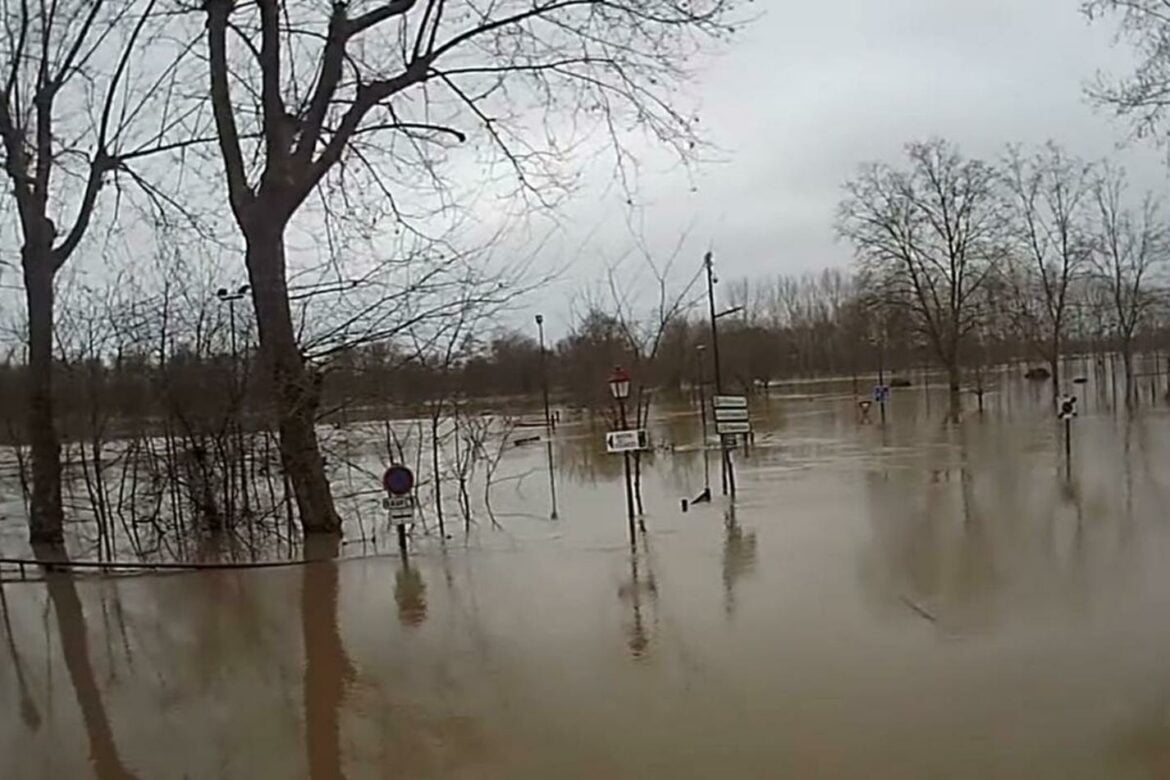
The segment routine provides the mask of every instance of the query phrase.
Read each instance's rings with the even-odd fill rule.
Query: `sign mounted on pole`
[[[608,453],[619,453],[645,450],[649,448],[648,436],[646,429],[638,429],[634,430],[614,431],[606,433],[606,447]]]
[[[411,493],[414,487],[414,475],[410,469],[401,465],[391,465],[383,474],[382,485],[388,496],[383,505],[389,512],[391,521],[399,525],[413,520],[415,511],[414,497]]]
[[[880,403],[889,401],[890,397],[890,387],[887,385],[875,385],[872,392],[873,401]]]
[[[722,436],[742,435],[751,433],[747,400],[746,396],[717,395],[713,398],[714,416],[716,424],[716,432]]]
[[[744,421],[736,421],[734,422],[717,422],[716,426],[718,434],[725,436],[730,435],[748,434],[752,432],[750,422]]]

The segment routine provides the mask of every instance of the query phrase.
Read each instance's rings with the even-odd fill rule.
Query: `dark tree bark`
[[[299,515],[305,532],[339,533],[342,523],[335,509],[315,429],[320,390],[320,376],[306,364],[295,338],[287,287],[283,225],[264,224],[262,218],[259,223],[245,232],[247,247],[246,258],[263,362],[269,375],[276,411],[281,444],[281,463],[290,480]]]
[[[20,3],[19,12],[11,14],[0,37],[0,141],[18,217],[27,308],[29,379],[27,388],[26,431],[32,455],[32,486],[30,504],[30,537],[34,542],[57,544],[63,540],[60,444],[54,424],[53,371],[54,277],[79,247],[90,226],[99,196],[108,179],[122,172],[144,184],[129,166],[130,161],[185,144],[170,142],[168,131],[149,130],[146,139],[131,136],[134,115],[149,115],[155,101],[166,101],[167,70],[153,74],[149,85],[139,88],[131,62],[143,57],[144,28],[154,19],[155,0],[113,3],[102,0],[74,0],[43,4]],[[50,212],[68,214],[67,228],[59,234]]]
[[[34,543],[56,544],[63,542],[63,515],[61,489],[60,445],[54,422],[52,352],[54,301],[54,276],[46,241],[37,241],[32,246],[26,245],[22,258],[28,317],[28,343],[27,432],[31,453],[32,488],[30,500],[30,540]]]

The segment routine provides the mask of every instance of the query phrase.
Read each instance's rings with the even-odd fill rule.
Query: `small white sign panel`
[[[402,496],[390,496],[385,502],[389,512],[391,520],[399,524],[412,520],[414,516],[414,501],[413,496],[407,495]]]
[[[751,432],[751,426],[749,422],[717,422],[716,427],[717,433],[721,435],[738,434],[746,434]]]
[[[737,396],[715,395],[712,402],[715,408],[736,408],[743,409],[747,408],[747,400],[745,396]]]
[[[749,414],[747,409],[728,408],[717,408],[714,412],[716,422],[746,422],[749,418]]]
[[[617,453],[644,450],[648,448],[648,438],[646,430],[642,429],[635,430],[615,431],[606,433],[606,445],[608,453]]]

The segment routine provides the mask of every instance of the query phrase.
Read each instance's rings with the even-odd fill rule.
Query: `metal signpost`
[[[644,450],[648,449],[648,435],[645,429],[629,430],[606,432],[606,445],[608,453],[614,454]]]
[[[1077,416],[1076,404],[1077,400],[1076,396],[1065,395],[1058,398],[1058,419],[1064,422],[1066,466],[1066,479],[1071,477],[1071,420]]]
[[[634,499],[631,472],[630,453],[645,449],[646,435],[645,430],[629,429],[626,413],[626,401],[629,397],[631,377],[629,372],[620,367],[615,367],[608,380],[609,389],[619,408],[618,422],[620,430],[607,433],[607,450],[612,453],[620,452],[623,456],[629,533],[631,544],[635,543]]]
[[[406,555],[406,524],[414,519],[415,503],[412,492],[414,487],[414,476],[412,471],[405,466],[395,464],[386,469],[381,482],[388,496],[383,505],[388,509],[391,523],[396,526],[400,551]]]
[[[886,419],[886,405],[890,398],[891,393],[890,386],[880,382],[873,387],[872,396],[872,400],[879,405],[881,422],[884,426]]]
[[[748,436],[752,431],[746,396],[716,395],[712,401],[717,434],[721,437],[724,462],[728,478],[728,484],[731,496],[735,497],[735,480],[729,443],[734,445],[734,437],[738,435]]]

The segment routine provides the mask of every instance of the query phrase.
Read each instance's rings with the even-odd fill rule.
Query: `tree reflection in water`
[[[7,599],[2,581],[0,581],[0,615],[2,619],[8,648],[19,690],[20,700],[19,708],[22,722],[32,733],[39,730],[42,720],[40,713],[32,697],[25,674],[24,667],[16,642],[16,638],[11,623]]]
[[[122,764],[97,682],[89,652],[87,627],[81,601],[77,592],[72,572],[64,568],[56,569],[46,568],[46,587],[57,621],[63,656],[80,709],[89,744],[89,757],[95,776],[103,780],[133,778],[133,774]],[[34,547],[37,560],[48,563],[68,561],[67,555],[61,547]]]
[[[304,681],[305,737],[310,778],[343,778],[340,741],[340,716],[347,690],[355,678],[355,672],[346,652],[341,638],[338,619],[339,576],[337,562],[340,540],[335,537],[306,539],[305,556],[310,562],[303,567],[301,607],[303,638],[305,654]]]

